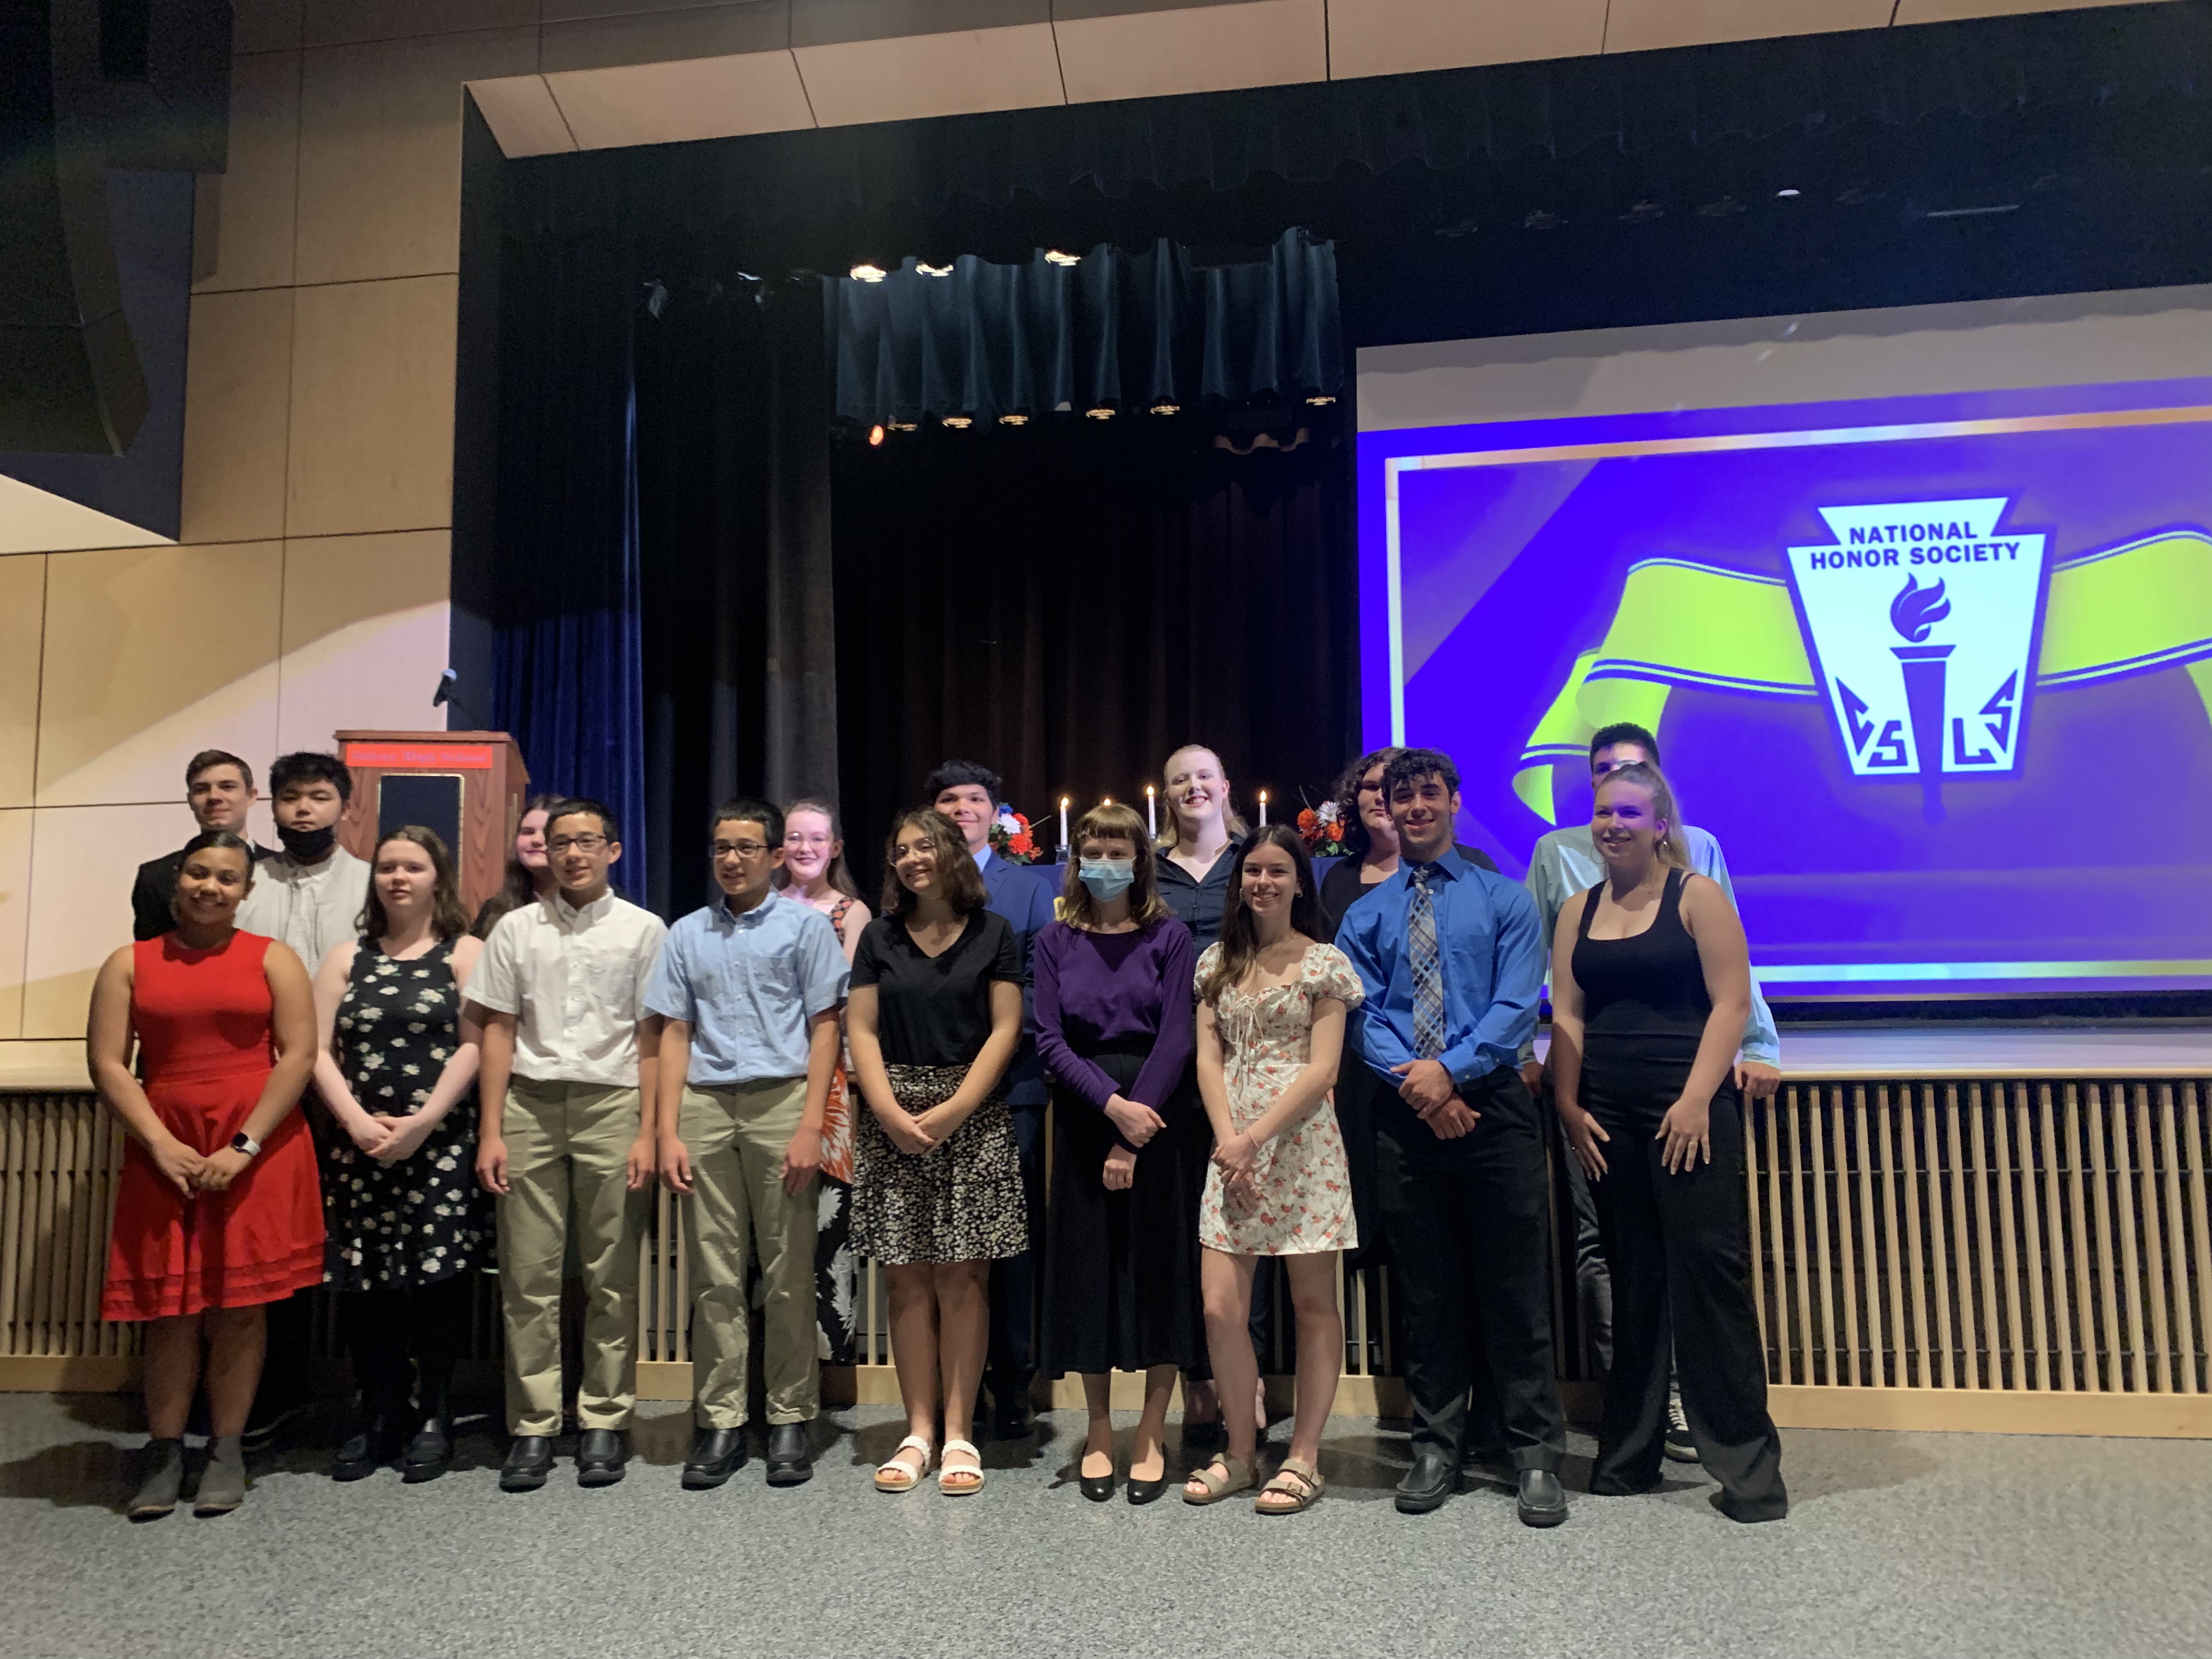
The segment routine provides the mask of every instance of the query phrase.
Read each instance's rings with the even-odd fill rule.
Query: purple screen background
[[[1914,783],[1853,777],[1824,701],[1676,687],[1659,732],[1686,819],[1717,836],[1724,848],[1758,965],[2203,961],[2212,953],[2212,723],[2186,672],[2175,668],[2033,696],[2016,775],[1947,781],[1943,820],[1925,822]],[[1406,742],[1449,750],[1463,775],[1462,836],[1519,877],[1545,824],[1511,790],[1522,749],[1579,653],[1595,647],[1617,609],[1629,565],[1660,555],[1769,578],[1787,579],[1786,547],[1832,539],[1815,507],[1848,503],[2007,495],[2003,525],[2050,535],[2049,564],[2179,526],[2212,529],[2212,424],[2197,422],[1401,472],[1400,543],[1407,657]],[[1370,744],[1390,740],[1384,468],[1388,458],[1634,439],[1853,427],[2094,410],[2212,405],[2212,380],[2195,380],[1436,428],[1363,434],[1359,438],[1364,725]],[[2206,985],[2212,977],[2187,975],[1769,983],[1771,996],[2038,993]],[[1557,773],[1556,822],[1588,822],[1590,793],[1578,768]]]

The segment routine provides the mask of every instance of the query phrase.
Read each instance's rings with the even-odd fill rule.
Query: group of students
[[[621,1480],[629,1451],[641,1243],[654,1187],[676,1193],[689,1271],[695,1405],[684,1487],[718,1487],[747,1459],[749,1313],[760,1310],[769,1485],[810,1479],[820,1364],[849,1344],[854,1259],[882,1265],[908,1435],[873,1475],[882,1492],[981,1490],[976,1414],[1022,1435],[1034,1376],[1080,1376],[1089,1411],[1076,1481],[1085,1498],[1151,1503],[1169,1490],[1166,1418],[1180,1376],[1189,1504],[1247,1494],[1261,1514],[1297,1514],[1323,1495],[1318,1450],[1344,1357],[1337,1254],[1387,1243],[1414,1434],[1399,1510],[1437,1509],[1474,1468],[1511,1467],[1524,1523],[1567,1518],[1548,1281],[1549,1147],[1564,1146],[1613,1306],[1595,1493],[1656,1486],[1678,1358],[1685,1432],[1738,1520],[1787,1511],[1747,1271],[1740,1100],[1772,1088],[1773,1043],[1716,845],[1680,823],[1649,732],[1616,726],[1592,744],[1595,818],[1541,842],[1526,888],[1453,839],[1460,780],[1448,756],[1395,748],[1361,757],[1340,784],[1348,852],[1320,879],[1295,829],[1243,824],[1218,756],[1187,745],[1164,769],[1166,834],[1113,803],[1082,815],[1060,872],[1012,863],[990,844],[1004,789],[988,767],[948,762],[890,830],[879,915],[859,899],[828,805],[729,801],[708,826],[715,901],[670,927],[613,890],[622,828],[600,802],[538,798],[521,818],[506,890],[467,918],[447,848],[420,827],[386,834],[364,864],[332,842],[351,778],[331,755],[284,756],[270,775],[281,853],[243,838],[252,771],[219,750],[195,757],[186,783],[201,834],[138,873],[139,943],[111,957],[95,984],[88,1043],[95,1084],[129,1131],[103,1316],[147,1321],[148,1458],[133,1516],[167,1515],[181,1501],[185,1423],[204,1373],[210,1448],[194,1506],[221,1514],[245,1498],[244,1438],[275,1309],[311,1285],[334,1285],[362,1404],[332,1474],[434,1479],[453,1454],[452,1381],[475,1273],[496,1262],[506,1332],[508,1491],[543,1486],[569,1415],[580,1485]],[[1255,1284],[1281,1276],[1296,1335],[1296,1411],[1287,1455],[1262,1480]],[[1117,1471],[1109,1383],[1115,1370],[1141,1374],[1144,1400],[1126,1468]],[[563,1391],[562,1301],[566,1280],[583,1286],[574,1398]],[[1554,1019],[1548,1066],[1532,1055],[1548,943]],[[328,1118],[313,1131],[295,1107],[311,1084]]]

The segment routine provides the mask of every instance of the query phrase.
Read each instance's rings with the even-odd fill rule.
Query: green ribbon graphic
[[[1514,793],[1547,823],[1553,823],[1554,768],[1586,768],[1589,738],[1602,726],[1625,720],[1656,731],[1672,689],[1688,685],[1784,697],[1820,696],[1787,582],[1670,558],[1653,558],[1631,566],[1619,604],[1598,647],[1577,655],[1568,676],[1524,744],[1513,782]],[[2212,535],[2194,528],[2161,532],[2057,563],[2051,568],[2034,684],[2039,690],[2080,686],[2143,672],[2176,668],[2189,674],[2212,720]]]

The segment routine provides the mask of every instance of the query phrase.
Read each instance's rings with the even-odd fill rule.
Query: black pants
[[[1613,1352],[1590,1490],[1605,1496],[1649,1491],[1661,1479],[1671,1351],[1679,1369],[1682,1403],[1703,1466],[1722,1483],[1723,1511],[1743,1521],[1777,1518],[1787,1512],[1787,1494],[1779,1473],[1780,1439],[1767,1410],[1765,1362],[1749,1282],[1742,1119],[1739,1097],[1730,1083],[1715,1093],[1709,1113],[1712,1160],[1677,1174],[1666,1171],[1655,1132],[1686,1078],[1681,1066],[1600,1062],[1594,1056],[1584,1070],[1583,1103],[1607,1131],[1607,1174],[1592,1185],[1613,1290]]]
[[[412,1290],[377,1290],[341,1292],[337,1302],[340,1327],[351,1358],[366,1418],[398,1419],[407,1414],[413,1395],[415,1407],[425,1415],[449,1416],[452,1377],[467,1342],[474,1273],[465,1273]]]
[[[1018,1255],[994,1260],[989,1269],[989,1332],[984,1383],[997,1409],[1003,1413],[1018,1403],[1025,1407],[1036,1370],[1036,1277],[1035,1264],[1045,1239],[1043,1137],[1046,1106],[1042,1102],[1010,1108],[1026,1206],[1030,1248]]]
[[[1390,1239],[1393,1281],[1403,1317],[1403,1369],[1414,1415],[1413,1449],[1435,1450],[1456,1462],[1470,1445],[1469,1396],[1486,1376],[1505,1453],[1517,1469],[1558,1469],[1565,1454],[1564,1422],[1557,1386],[1549,1294],[1548,1176],[1543,1132],[1534,1103],[1516,1075],[1502,1067],[1462,1094],[1480,1119],[1468,1136],[1443,1142],[1395,1100],[1377,1109],[1376,1192]]]

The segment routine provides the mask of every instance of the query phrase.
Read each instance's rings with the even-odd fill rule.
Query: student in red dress
[[[252,848],[238,835],[217,830],[196,836],[183,851],[170,933],[114,951],[96,977],[88,1029],[88,1063],[97,1090],[130,1135],[118,1193],[102,1307],[104,1320],[146,1322],[144,1392],[150,1432],[143,1481],[129,1510],[134,1520],[167,1516],[179,1500],[185,1416],[200,1377],[203,1341],[211,1434],[195,1507],[200,1515],[224,1514],[243,1503],[246,1480],[240,1440],[264,1358],[264,1307],[322,1279],[324,1225],[313,1139],[295,1108],[317,1054],[311,982],[297,956],[284,944],[235,929],[234,915],[252,881]],[[143,1063],[143,1085],[131,1067],[134,1038]]]

